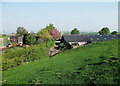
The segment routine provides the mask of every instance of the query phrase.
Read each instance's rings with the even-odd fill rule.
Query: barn
[[[63,43],[69,48],[78,48],[76,47],[86,45],[90,43],[94,43],[102,41],[107,41],[117,39],[119,38],[119,35],[63,35],[61,39],[61,43]]]

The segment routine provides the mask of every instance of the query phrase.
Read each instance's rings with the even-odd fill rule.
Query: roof
[[[92,41],[106,41],[116,39],[118,39],[118,35],[64,35],[63,34],[62,39],[63,37],[66,42],[79,42]]]

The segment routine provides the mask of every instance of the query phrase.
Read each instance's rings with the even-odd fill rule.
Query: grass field
[[[76,49],[67,50],[54,56],[51,58],[45,58],[34,61],[30,63],[19,66],[10,70],[9,70],[2,72],[2,80],[6,80],[7,81],[2,83],[5,84],[33,84],[37,83],[42,84],[119,84],[120,81],[118,71],[118,67],[120,67],[118,60],[119,60],[118,55],[118,40],[114,40],[114,41],[103,42],[94,44],[92,44],[82,47],[80,47]]]
[[[90,32],[86,33],[80,33],[80,35],[97,35],[99,33],[97,32]]]

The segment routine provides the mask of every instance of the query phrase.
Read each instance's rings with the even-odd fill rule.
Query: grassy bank
[[[119,81],[120,83],[118,71],[119,64],[118,59],[118,40],[114,40],[114,41],[103,42],[90,45],[89,45],[75,49],[67,50],[63,52],[58,54],[55,56],[51,58],[46,58],[40,59],[30,63],[19,66],[10,70],[4,71],[2,74],[2,79],[7,81],[2,84],[33,84],[37,83],[44,84],[118,84]]]

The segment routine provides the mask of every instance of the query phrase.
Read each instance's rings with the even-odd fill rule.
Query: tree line
[[[40,42],[44,42],[45,43],[47,47],[49,47],[55,44],[55,40],[59,38],[60,38],[61,32],[60,32],[55,28],[53,24],[50,24],[43,29],[39,31],[35,34],[33,33],[35,32],[29,33],[28,32],[24,27],[18,27],[16,31],[16,34],[19,36],[24,35],[23,42],[25,44],[30,44],[28,45],[35,44]],[[111,34],[110,31],[108,27],[103,27],[98,33],[98,34],[103,35],[109,34],[116,35],[119,33],[117,31],[113,31]],[[74,28],[71,32],[72,35],[76,34],[80,34],[80,31],[76,28]]]
[[[57,27],[56,29],[53,24],[49,24],[49,25],[45,27],[45,28],[41,30],[36,33],[32,32],[33,33],[28,33],[28,31],[23,27],[18,27],[16,31],[16,33],[19,37],[20,36],[24,35],[23,42],[25,44],[30,44],[28,45],[35,44],[40,42],[44,42],[45,43],[47,47],[49,47],[55,44],[55,40],[59,38],[60,36],[61,31],[60,33],[58,29],[57,31]]]
[[[107,27],[105,27],[101,29],[98,33],[98,34],[103,35],[109,34],[110,32],[109,28]],[[71,32],[72,35],[76,34],[80,34],[80,31],[76,28],[74,28]],[[115,35],[119,34],[118,33],[117,31],[114,31],[110,34]]]

